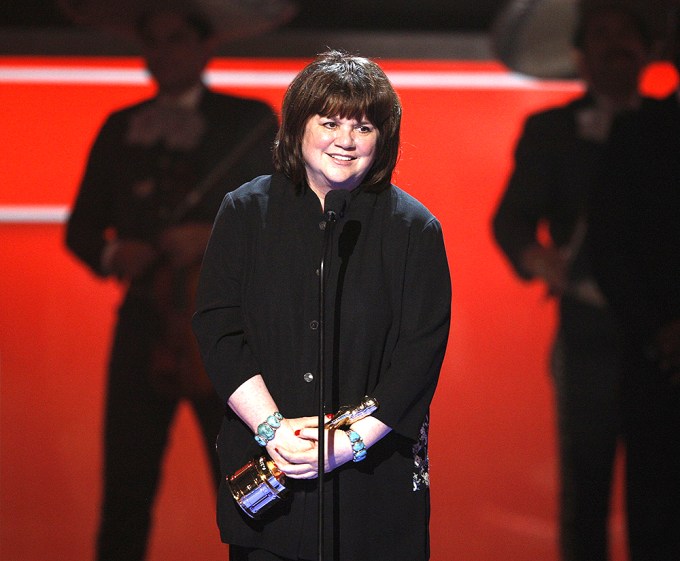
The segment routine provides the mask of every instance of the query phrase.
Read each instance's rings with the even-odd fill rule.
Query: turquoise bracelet
[[[254,438],[259,445],[263,447],[274,438],[276,430],[280,427],[283,417],[280,412],[276,411],[272,415],[268,416],[266,420],[257,427],[257,434],[254,435]]]
[[[344,431],[348,437],[350,441],[352,447],[353,457],[353,462],[357,462],[361,461],[365,459],[367,455],[367,450],[365,445],[360,435],[355,431],[351,429],[344,429]]]

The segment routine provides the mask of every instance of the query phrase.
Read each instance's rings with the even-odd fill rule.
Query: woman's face
[[[309,118],[306,124],[302,140],[302,151],[308,183],[315,192],[322,197],[329,191],[335,189],[352,190],[360,184],[375,160],[378,135],[378,129],[367,120],[344,119],[337,117],[327,117],[316,115]]]

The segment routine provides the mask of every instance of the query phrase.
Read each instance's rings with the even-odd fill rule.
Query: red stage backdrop
[[[553,330],[553,305],[538,286],[520,284],[513,276],[491,240],[489,221],[510,169],[512,150],[525,115],[532,111],[567,100],[580,92],[577,83],[541,83],[512,76],[494,63],[382,61],[404,104],[403,148],[394,182],[417,197],[439,217],[444,228],[453,284],[453,322],[447,356],[433,406],[431,427],[432,561],[550,561],[556,559],[556,474],[554,420],[546,357]],[[102,411],[106,360],[119,291],[114,283],[95,279],[63,248],[63,221],[75,194],[89,146],[108,112],[152,93],[139,59],[45,58],[0,58],[0,178],[0,549],[2,561],[72,561],[92,558],[100,491]],[[189,409],[180,409],[167,458],[150,547],[150,561],[226,560],[228,551],[219,542],[206,463]],[[210,81],[219,89],[266,100],[278,109],[287,83],[307,60],[221,60],[210,66]],[[674,75],[663,66],[648,75],[644,87],[659,96],[673,86]],[[616,561],[623,561],[620,498],[617,493],[613,526]]]

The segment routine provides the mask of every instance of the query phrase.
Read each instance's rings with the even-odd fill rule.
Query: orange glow
[[[642,77],[641,86],[641,90],[646,94],[653,97],[664,97],[671,94],[678,86],[678,74],[674,65],[669,62],[656,62],[648,66]]]

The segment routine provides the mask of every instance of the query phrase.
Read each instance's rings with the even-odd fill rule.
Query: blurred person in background
[[[619,116],[654,102],[638,95],[639,77],[648,60],[652,42],[646,21],[630,7],[617,1],[582,3],[573,39],[578,70],[587,91],[572,102],[531,115],[526,121],[516,148],[514,169],[492,220],[495,239],[519,278],[526,281],[537,279],[545,284],[547,295],[559,299],[559,321],[551,362],[558,422],[560,497],[560,548],[562,561],[605,561],[608,557],[608,525],[614,461],[618,444],[624,436],[620,388],[622,368],[619,329],[608,303],[594,279],[584,241],[590,222],[588,204],[595,186],[612,123]]]
[[[680,93],[676,90],[666,98],[618,121],[613,131],[603,170],[601,188],[594,192],[591,207],[593,223],[587,238],[595,276],[622,328],[624,356],[623,394],[624,428],[627,444],[627,493],[631,561],[673,561],[680,558]],[[676,67],[680,72],[680,7],[675,2],[670,8],[668,48]]]
[[[142,1],[133,24],[149,71],[158,89],[153,98],[110,114],[95,139],[66,231],[67,247],[98,276],[117,278],[125,287],[125,296],[120,307],[110,357],[105,412],[104,459],[104,489],[96,553],[98,561],[138,561],[145,557],[152,512],[171,425],[180,401],[190,402],[201,428],[215,486],[219,484],[219,470],[214,445],[225,409],[203,371],[190,322],[199,267],[220,202],[226,193],[254,176],[271,171],[271,147],[279,123],[271,108],[262,102],[217,93],[206,86],[201,75],[223,35],[220,25],[229,25],[211,18],[191,2],[178,9],[154,6],[145,9]]]

